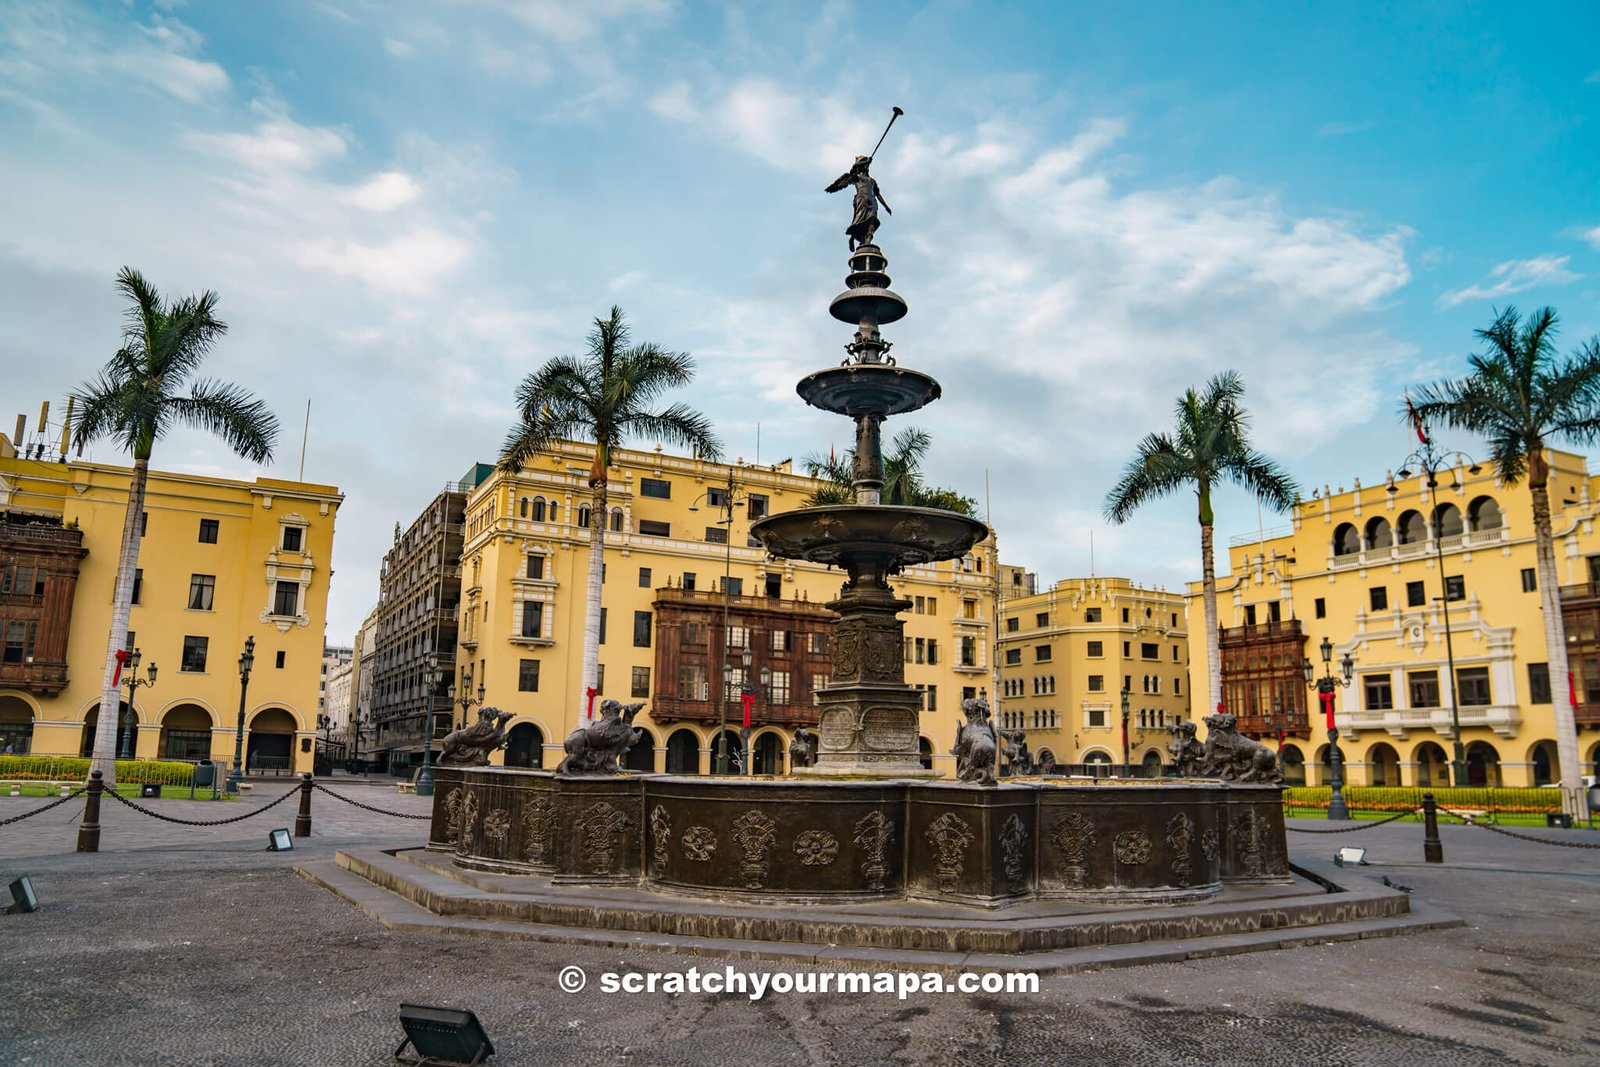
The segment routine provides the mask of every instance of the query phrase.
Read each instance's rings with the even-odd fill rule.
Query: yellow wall
[[[238,663],[247,636],[255,636],[255,662],[247,693],[245,745],[252,729],[290,733],[294,770],[310,770],[313,753],[302,744],[314,736],[335,519],[342,497],[335,487],[262,478],[250,482],[150,471],[145,508],[149,520],[138,557],[142,575],[139,602],[131,608],[129,627],[142,654],[141,677],[153,661],[158,667],[156,685],[139,689],[133,706],[138,720],[135,757],[155,759],[164,754],[163,727],[187,718],[211,730],[210,758],[232,766],[240,695]],[[0,695],[22,699],[34,713],[33,753],[79,755],[85,719],[96,717],[111,614],[111,603],[131,469],[101,464],[27,461],[0,457],[0,492],[9,508],[54,514],[82,529],[85,549],[73,607],[68,652],[68,686],[53,698],[0,687]],[[275,581],[304,582],[296,617],[272,616]],[[204,672],[181,670],[185,635],[209,638]],[[216,577],[211,611],[188,608],[192,574]],[[285,552],[281,535],[286,525],[303,528],[302,552]],[[201,519],[216,519],[219,531],[214,545],[199,541]]]
[[[1437,504],[1452,503],[1466,515],[1475,500],[1493,498],[1505,518],[1500,528],[1467,531],[1441,541],[1445,575],[1464,577],[1464,598],[1447,603],[1456,669],[1486,668],[1490,679],[1489,705],[1459,707],[1463,746],[1483,741],[1497,753],[1500,785],[1532,785],[1534,746],[1545,744],[1558,780],[1552,703],[1532,701],[1527,665],[1548,661],[1537,590],[1524,590],[1523,572],[1536,566],[1530,494],[1525,483],[1503,488],[1487,464],[1476,475],[1464,468],[1442,471],[1432,494],[1419,474],[1397,482],[1392,494],[1385,481],[1322,492],[1294,508],[1292,529],[1230,547],[1227,573],[1218,577],[1219,627],[1244,626],[1248,605],[1256,605],[1258,622],[1266,618],[1268,603],[1277,599],[1282,620],[1299,619],[1306,634],[1304,654],[1322,676],[1320,642],[1331,638],[1335,674],[1346,651],[1355,659],[1354,683],[1336,693],[1336,714],[1349,784],[1367,785],[1382,774],[1385,784],[1443,784],[1435,770],[1424,771],[1422,745],[1437,745],[1452,759],[1453,746],[1442,589],[1433,541],[1334,555],[1334,535],[1347,522],[1363,533],[1378,518],[1394,526],[1408,510],[1429,516]],[[1590,582],[1589,557],[1600,555],[1593,519],[1597,486],[1580,456],[1552,451],[1551,501],[1557,567],[1562,586]],[[1312,784],[1324,781],[1319,764],[1326,745],[1324,719],[1312,695],[1312,742],[1300,745]],[[1409,676],[1437,671],[1439,707],[1412,707]],[[1378,709],[1366,694],[1367,677],[1389,677],[1393,708]],[[1199,582],[1188,587],[1193,624],[1204,626]],[[1598,747],[1591,733],[1578,739],[1586,770],[1593,765]],[[1197,642],[1192,681],[1203,686],[1206,669],[1204,642]],[[1408,583],[1422,582],[1422,604],[1408,604]],[[1373,608],[1371,589],[1384,587],[1388,607]]]
[[[1001,688],[997,719],[1002,729],[1024,729],[1034,758],[1047,748],[1061,764],[1097,759],[1122,764],[1121,692],[1125,680],[1130,684],[1129,760],[1137,765],[1152,753],[1170,763],[1165,747],[1171,736],[1165,725],[1188,717],[1190,704],[1188,647],[1183,596],[1138,586],[1127,578],[1069,578],[1038,594],[1004,600],[1001,607]],[[1145,645],[1155,645],[1155,658],[1144,657]],[[1040,650],[1047,650],[1048,659],[1040,660]],[[1090,654],[1098,641],[1098,655]]]
[[[565,443],[556,454],[539,457],[519,476],[494,475],[470,494],[462,566],[462,613],[457,663],[485,681],[487,703],[517,713],[507,729],[531,721],[544,735],[546,768],[560,760],[563,738],[578,726],[583,704],[579,680],[590,533],[576,525],[577,507],[588,504],[591,446]],[[607,637],[600,649],[605,695],[628,702],[633,667],[654,669],[654,648],[635,648],[632,642],[634,611],[652,611],[656,587],[681,586],[684,572],[695,573],[697,591],[717,591],[726,565],[748,595],[761,596],[767,573],[782,575],[782,598],[824,603],[838,595],[844,573],[804,562],[768,561],[764,548],[748,547],[748,507],[736,507],[729,546],[706,541],[706,528],[719,526],[724,511],[707,503],[704,493],[725,487],[730,467],[662,453],[622,450],[613,455],[609,506],[622,512],[623,532],[605,534]],[[923,711],[921,732],[935,751],[935,769],[954,774],[953,745],[963,688],[989,687],[994,565],[987,545],[979,546],[967,570],[959,560],[913,567],[893,581],[898,595],[924,604],[903,614],[907,639],[938,642],[939,665],[906,663],[907,683],[934,689],[935,709]],[[773,467],[733,466],[737,500],[765,494],[771,514],[800,507],[818,482],[790,470],[787,463]],[[717,729],[692,723],[657,724],[642,714],[636,725],[649,731],[658,769],[664,768],[667,737],[683,728],[699,739],[702,772],[708,769],[708,749]],[[545,600],[546,644],[521,639],[519,605],[527,596]],[[557,521],[536,522],[518,517],[522,497],[552,500],[560,507]],[[538,693],[518,692],[519,660],[526,658],[541,662]],[[524,579],[527,552],[547,554],[545,580]],[[640,481],[646,477],[671,482],[670,499],[641,496]],[[975,637],[976,666],[958,665],[961,636]],[[642,535],[639,523],[669,522],[668,536]],[[786,753],[791,730],[770,727],[754,731],[752,746],[766,729],[778,733]],[[641,586],[639,568],[651,568],[650,580]],[[736,701],[729,709],[730,723],[740,718]]]

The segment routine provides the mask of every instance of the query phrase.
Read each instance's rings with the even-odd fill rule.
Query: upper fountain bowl
[[[797,392],[812,407],[853,417],[874,414],[885,416],[914,411],[939,398],[942,391],[938,382],[930,376],[914,370],[881,363],[847,364],[805,376],[797,385]]]
[[[965,554],[990,532],[984,523],[957,513],[939,509],[899,506],[850,504],[804,508],[772,515],[752,525],[751,532],[773,556],[842,566],[857,557],[878,556],[902,566],[955,558]]]

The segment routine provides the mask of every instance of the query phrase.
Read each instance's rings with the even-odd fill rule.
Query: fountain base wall
[[[1041,898],[1113,903],[1174,903],[1215,896],[1225,884],[1286,883],[1290,880],[1279,787],[1203,781],[1114,781],[1028,780],[987,787],[947,781],[712,778],[653,775],[559,777],[550,772],[487,767],[438,769],[429,849],[451,853],[457,867],[495,872],[546,874],[557,884],[637,886],[677,895],[808,903],[922,899],[993,909]]]

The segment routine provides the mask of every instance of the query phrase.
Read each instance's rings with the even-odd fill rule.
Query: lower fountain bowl
[[[973,518],[938,509],[882,505],[835,505],[800,509],[773,515],[752,525],[751,532],[773,556],[840,565],[853,558],[878,557],[901,566],[958,558],[989,534],[988,526]]]

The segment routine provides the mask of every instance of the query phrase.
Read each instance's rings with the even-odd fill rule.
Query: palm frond
[[[255,463],[269,463],[278,430],[278,420],[265,403],[237,385],[213,380],[202,380],[195,383],[189,396],[170,398],[166,406],[175,420],[210,432],[223,439],[236,454]]]

